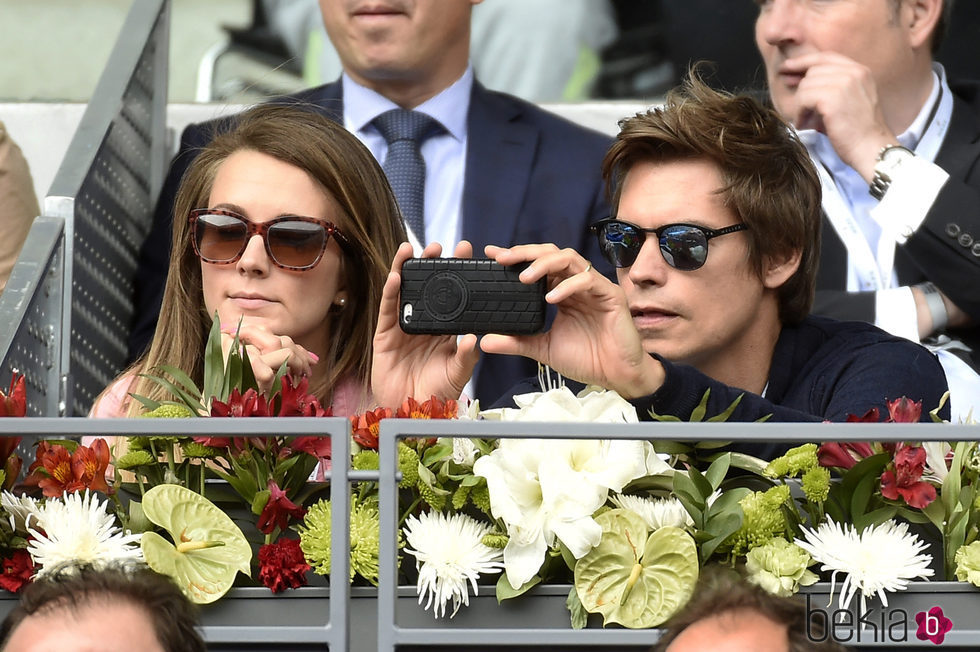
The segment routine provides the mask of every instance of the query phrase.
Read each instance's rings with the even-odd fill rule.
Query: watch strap
[[[932,319],[933,327],[933,333],[943,330],[948,323],[948,314],[940,292],[936,286],[931,282],[923,282],[916,285],[922,291],[929,311]]]
[[[890,186],[892,180],[888,173],[882,170],[881,164],[889,151],[894,149],[903,150],[910,155],[915,156],[913,151],[901,145],[894,144],[890,144],[881,148],[876,159],[876,163],[871,184],[869,186],[869,194],[875,199],[880,201]]]

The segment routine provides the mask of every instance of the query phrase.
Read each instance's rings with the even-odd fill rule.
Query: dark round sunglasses
[[[299,216],[286,216],[261,223],[255,223],[234,212],[221,209],[195,209],[190,212],[189,220],[194,251],[203,261],[213,264],[230,264],[239,260],[252,236],[257,234],[262,237],[266,251],[272,263],[281,268],[300,271],[314,268],[321,259],[330,237],[334,237],[343,249],[350,243],[333,223],[316,218]]]
[[[684,271],[693,271],[703,266],[706,260],[708,251],[708,239],[747,229],[747,225],[741,223],[719,229],[712,229],[695,225],[682,223],[665,225],[658,228],[644,228],[628,222],[612,218],[608,218],[590,225],[590,230],[596,234],[600,248],[605,258],[617,268],[629,267],[634,263],[645,241],[647,234],[653,234],[658,237],[660,250],[667,264],[676,269]]]

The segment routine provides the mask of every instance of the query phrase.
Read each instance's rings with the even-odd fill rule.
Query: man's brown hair
[[[602,170],[614,216],[618,211],[623,183],[627,173],[638,163],[699,159],[714,162],[721,171],[723,186],[720,193],[724,202],[749,228],[746,232],[751,264],[760,279],[767,259],[777,259],[801,252],[800,269],[778,290],[779,316],[783,324],[796,324],[808,314],[813,300],[819,251],[821,214],[821,190],[816,171],[805,148],[792,130],[776,113],[749,96],[730,94],[712,89],[702,81],[694,67],[682,85],[668,92],[664,105],[621,121],[619,136],[606,155]]]
[[[836,642],[824,632],[822,623],[813,623],[808,627],[806,605],[800,596],[782,597],[771,594],[762,588],[749,582],[730,569],[718,567],[707,567],[703,572],[692,598],[684,608],[668,621],[665,633],[651,652],[664,652],[683,631],[697,622],[712,618],[725,617],[737,618],[740,613],[751,612],[762,616],[776,624],[786,626],[789,652],[842,652],[847,649]],[[811,635],[821,639],[812,641]]]
[[[155,636],[162,649],[168,652],[206,652],[206,647],[197,627],[199,620],[197,609],[169,576],[159,574],[144,565],[115,565],[100,567],[87,564],[69,563],[35,579],[22,590],[18,605],[9,613],[0,626],[0,646],[5,646],[16,628],[27,618],[34,615],[66,611],[74,612],[104,604],[126,604],[142,610],[152,624]],[[106,623],[106,627],[112,627],[112,623]]]

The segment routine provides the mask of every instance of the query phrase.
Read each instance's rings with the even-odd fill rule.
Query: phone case
[[[504,266],[487,259],[436,258],[428,259],[413,258],[403,264],[401,276],[401,295],[399,321],[403,332],[414,334],[463,334],[467,333],[532,334],[542,331],[545,321],[545,279],[532,285],[520,282],[519,274],[526,265]]]

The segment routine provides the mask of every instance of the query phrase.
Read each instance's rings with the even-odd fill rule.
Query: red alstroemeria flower
[[[36,484],[47,497],[59,497],[66,493],[72,493],[86,489],[108,493],[109,489],[105,479],[105,473],[110,459],[108,446],[104,439],[99,438],[92,443],[91,447],[78,445],[73,453],[69,454],[68,449],[64,446],[43,441],[38,444],[37,459],[29,469],[32,475],[28,479],[30,484]]]
[[[218,437],[194,436],[192,438],[194,442],[217,449],[228,449],[232,444],[232,438],[228,437]]]
[[[34,562],[26,549],[16,549],[10,557],[2,560],[2,573],[0,573],[0,587],[12,593],[18,593],[24,586],[30,582],[35,570]]]
[[[306,453],[319,459],[327,459],[331,458],[332,452],[332,443],[330,437],[304,436],[293,438],[290,444],[290,448],[294,451],[298,451]]]
[[[896,448],[894,460],[894,470],[886,470],[881,477],[881,492],[884,497],[893,500],[898,500],[900,496],[909,506],[921,509],[927,506],[936,499],[937,493],[935,487],[921,479],[926,462],[926,454],[925,449],[919,446],[911,446],[904,444],[899,444]]]
[[[291,375],[286,374],[282,379],[282,386],[280,394],[281,400],[278,416],[319,417],[332,416],[332,410],[324,409],[317,398],[308,392],[308,377],[302,377],[294,387]]]
[[[918,423],[921,417],[922,405],[921,401],[913,401],[903,396],[903,397],[887,403],[889,414],[888,422],[907,423]]]
[[[380,425],[380,420],[393,417],[393,411],[389,408],[378,408],[374,410],[366,412],[360,415],[355,415],[350,417],[352,432],[352,438],[357,444],[363,448],[373,450],[378,450],[378,445]]]
[[[288,539],[284,538],[275,543],[261,546],[258,553],[259,569],[259,577],[263,584],[275,593],[280,592],[288,588],[297,588],[308,584],[306,574],[311,568],[305,559],[298,539]]]
[[[302,519],[307,509],[292,502],[274,480],[269,480],[268,485],[270,496],[260,515],[257,525],[258,529],[265,534],[270,534],[277,526],[282,532],[287,528],[290,517]]]
[[[227,403],[216,400],[212,400],[211,411],[211,417],[265,417],[272,416],[269,411],[269,407],[265,397],[257,393],[255,389],[248,389],[243,396],[238,388],[234,388],[229,396]]]
[[[866,422],[877,423],[880,419],[880,414],[877,407],[873,407],[860,417],[850,414],[849,413],[845,421],[849,423],[860,422]]]
[[[11,380],[10,387],[7,393],[0,391],[0,417],[24,417],[26,414],[26,390],[25,377],[21,374],[14,373]]]
[[[5,478],[2,489],[10,489],[16,482],[22,466],[22,460],[19,456],[14,454],[15,450],[22,440],[22,437],[0,437],[0,463],[5,474]]]
[[[819,465],[823,467],[835,467],[849,469],[859,461],[874,454],[870,444],[863,442],[826,442],[819,447],[817,453]]]

